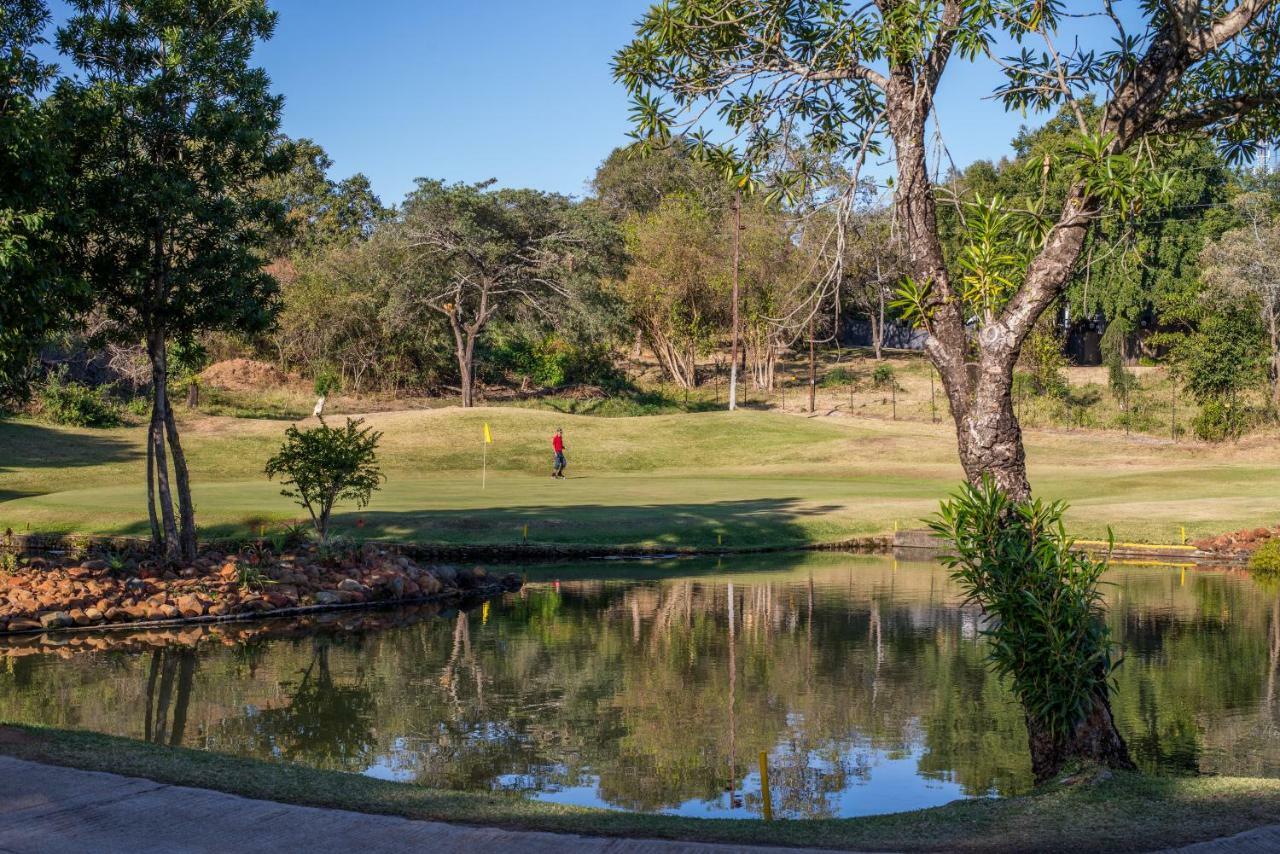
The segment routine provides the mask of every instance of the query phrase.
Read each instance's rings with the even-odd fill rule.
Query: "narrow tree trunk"
[[[175,519],[173,502],[170,488],[168,462],[165,444],[165,413],[168,407],[167,388],[167,359],[163,333],[154,332],[148,335],[148,351],[152,366],[153,406],[149,430],[149,441],[154,459],[155,493],[159,506],[162,535],[162,541],[152,543],[158,548],[163,546],[165,555],[169,560],[176,561],[181,559],[181,544]]]
[[[809,412],[812,413],[816,412],[816,367],[814,319],[811,315],[809,322],[809,360],[808,364],[809,382]]]
[[[148,426],[147,445],[147,496],[148,514],[151,533],[151,538],[153,545],[159,544],[163,538],[156,510],[155,479],[155,449],[152,432],[154,424]]]
[[[878,319],[874,316],[871,321],[872,331],[872,341],[875,361],[879,362],[883,360],[883,348],[885,328],[885,296],[883,286],[878,286]]]
[[[172,459],[178,495],[180,526],[179,544],[182,559],[189,562],[195,560],[197,548],[196,528],[188,469],[171,403],[166,398],[165,405],[165,426]]]

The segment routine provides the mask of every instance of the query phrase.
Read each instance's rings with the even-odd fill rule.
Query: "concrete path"
[[[726,854],[794,854],[795,849],[718,845],[510,831],[289,805],[110,774],[77,770],[0,757],[0,854],[161,854],[203,854],[215,852],[304,852],[308,854],[386,854],[415,851],[442,854],[446,852],[527,852],[531,854]]]
[[[486,852],[517,852],[537,854],[792,854],[801,849],[708,844],[502,830],[290,805],[111,774],[51,766],[0,756],[0,854],[211,854],[223,852],[333,854],[388,854],[410,851],[475,854]],[[1279,824],[1173,850],[1163,854],[1269,854],[1280,851]]]
[[[1280,825],[1272,825],[1259,828],[1232,836],[1200,843],[1172,850],[1163,854],[1275,854],[1280,851]]]

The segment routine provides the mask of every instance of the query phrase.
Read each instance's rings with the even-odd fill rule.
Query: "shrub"
[[[321,369],[316,373],[314,381],[314,390],[317,395],[327,397],[337,393],[340,389],[340,379],[337,373],[331,368],[326,367]]]
[[[965,593],[966,603],[979,605],[989,620],[982,633],[989,639],[989,661],[996,673],[1009,681],[1026,714],[1033,738],[1045,734],[1060,751],[1099,702],[1106,704],[1109,678],[1115,664],[1109,632],[1103,619],[1104,609],[1098,585],[1107,563],[1073,552],[1062,522],[1065,504],[1010,500],[988,477],[978,487],[967,484],[944,505],[929,526],[950,543],[955,552],[941,558]]]
[[[49,374],[39,393],[40,410],[44,416],[55,423],[69,426],[102,428],[118,426],[120,420],[117,407],[106,398],[101,389],[91,388],[83,384],[66,379],[65,370]]]
[[[558,334],[534,335],[518,332],[495,332],[487,346],[488,351],[483,361],[490,373],[511,375],[529,384],[544,388],[556,388],[573,383],[592,384],[614,389],[621,384],[621,378],[607,348],[572,342]]]
[[[1019,360],[1026,373],[1030,390],[1033,394],[1061,397],[1067,393],[1068,385],[1061,372],[1067,365],[1062,339],[1052,324],[1040,323],[1035,326],[1024,342]]]
[[[282,495],[292,498],[309,513],[319,539],[323,543],[327,541],[329,520],[334,504],[340,500],[354,501],[358,507],[366,507],[374,491],[379,489],[383,476],[377,465],[376,449],[382,434],[368,427],[362,428],[363,419],[348,419],[345,428],[331,428],[321,418],[319,427],[301,430],[294,426],[288,428],[282,450],[268,461],[265,471],[270,480],[280,475],[283,486]]]
[[[1233,406],[1228,402],[1218,399],[1209,399],[1202,404],[1200,411],[1193,421],[1192,427],[1197,437],[1205,441],[1220,442],[1240,435],[1247,426],[1247,418],[1241,407]]]
[[[1250,559],[1250,569],[1255,572],[1270,575],[1280,575],[1280,537],[1272,537],[1264,542],[1255,550]]]
[[[880,364],[875,367],[872,376],[873,385],[877,388],[885,388],[893,386],[896,381],[896,376],[893,367],[887,364]]]
[[[856,381],[856,374],[850,369],[843,366],[836,366],[825,374],[821,380],[820,385],[825,388],[848,386]]]

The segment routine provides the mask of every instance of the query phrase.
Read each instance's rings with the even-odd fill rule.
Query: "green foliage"
[[[1248,420],[1245,410],[1239,405],[1232,405],[1230,401],[1214,397],[1201,404],[1201,408],[1193,420],[1192,428],[1196,436],[1204,441],[1221,442],[1241,435],[1247,427]]]
[[[108,399],[101,388],[92,388],[81,383],[67,379],[65,369],[48,374],[44,383],[39,390],[39,402],[41,414],[54,423],[69,426],[103,428],[119,426],[119,411],[115,404]]]
[[[329,396],[338,392],[341,387],[341,382],[338,374],[332,367],[324,366],[316,374],[314,380],[314,390],[317,395],[322,396]]]
[[[1227,303],[1202,312],[1197,330],[1174,340],[1171,352],[1187,389],[1202,407],[1193,426],[1197,434],[1206,440],[1217,441],[1239,435],[1249,424],[1251,416],[1244,396],[1263,382],[1269,347],[1261,328],[1259,314],[1245,305]]]
[[[275,153],[288,164],[287,169],[263,182],[262,191],[265,196],[279,201],[286,212],[286,227],[272,242],[268,250],[272,257],[294,257],[333,247],[349,246],[369,238],[377,225],[389,219],[390,213],[373,192],[368,178],[361,173],[338,182],[328,177],[334,163],[322,147],[311,139],[292,140],[282,135],[275,142]]]
[[[1098,583],[1107,563],[1073,552],[1062,521],[1065,505],[1060,502],[1046,505],[1041,500],[1013,502],[987,477],[979,486],[965,484],[928,524],[951,545],[953,552],[941,559],[964,590],[967,602],[980,606],[990,622],[982,631],[990,643],[990,662],[997,673],[1008,680],[1029,718],[1059,741],[1065,741],[1090,712],[1095,702],[1106,697],[1110,675],[1116,666]]]
[[[250,333],[269,326],[277,290],[275,280],[263,270],[262,249],[281,224],[282,206],[250,189],[280,173],[287,163],[272,150],[283,100],[270,93],[268,76],[249,64],[255,44],[272,36],[276,17],[263,0],[217,0],[200,4],[176,4],[163,0],[141,0],[123,6],[101,0],[72,0],[70,17],[58,33],[58,48],[77,63],[81,75],[62,84],[56,102],[72,125],[81,168],[75,203],[93,213],[80,262],[117,339],[131,345],[157,331],[176,340],[193,340],[199,331],[220,330]]]
[[[872,378],[873,385],[877,388],[889,388],[894,386],[896,382],[896,375],[892,366],[888,364],[879,364],[873,369]]]
[[[44,41],[42,33],[50,17],[43,0],[6,0],[0,8],[0,177],[0,313],[0,397],[25,398],[38,348],[45,338],[85,306],[86,291],[67,268],[67,249],[74,237],[74,221],[68,199],[68,139],[58,115],[40,103],[41,90],[52,80],[56,68],[42,61],[37,52]]]
[[[687,140],[673,140],[672,144],[645,150],[634,145],[615,149],[599,167],[592,182],[596,202],[613,219],[620,222],[631,216],[652,213],[665,198],[678,195],[694,199],[704,206],[715,209],[728,209],[732,194],[729,183],[704,163],[694,157]]]
[[[1249,565],[1252,572],[1276,576],[1280,576],[1280,537],[1271,537],[1261,544],[1251,555]]]
[[[491,371],[511,374],[526,382],[542,388],[556,388],[572,383],[596,384],[609,388],[619,388],[623,382],[613,364],[611,352],[605,347],[576,344],[557,333],[537,334],[527,329],[504,329],[495,331],[487,343],[485,361]]]
[[[852,370],[842,365],[838,365],[825,373],[820,381],[820,385],[825,388],[831,388],[846,387],[857,381],[857,374]]]
[[[373,492],[380,488],[383,477],[377,463],[376,449],[382,434],[369,427],[361,428],[362,419],[348,419],[344,428],[331,428],[321,418],[319,427],[301,430],[294,426],[288,428],[282,449],[268,461],[265,472],[270,480],[279,476],[284,488],[280,494],[292,498],[310,514],[321,542],[327,541],[329,520],[334,504],[340,500],[354,501],[358,507],[367,506]]]
[[[1063,349],[1063,341],[1053,323],[1037,323],[1024,341],[1020,355],[1020,362],[1026,372],[1029,391],[1034,394],[1061,397],[1066,395],[1068,386],[1062,372],[1068,364]]]

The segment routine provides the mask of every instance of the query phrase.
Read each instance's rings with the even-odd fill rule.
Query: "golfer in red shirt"
[[[553,436],[552,443],[554,454],[553,478],[564,479],[564,473],[567,463],[564,452],[565,447],[562,428],[558,428]]]

